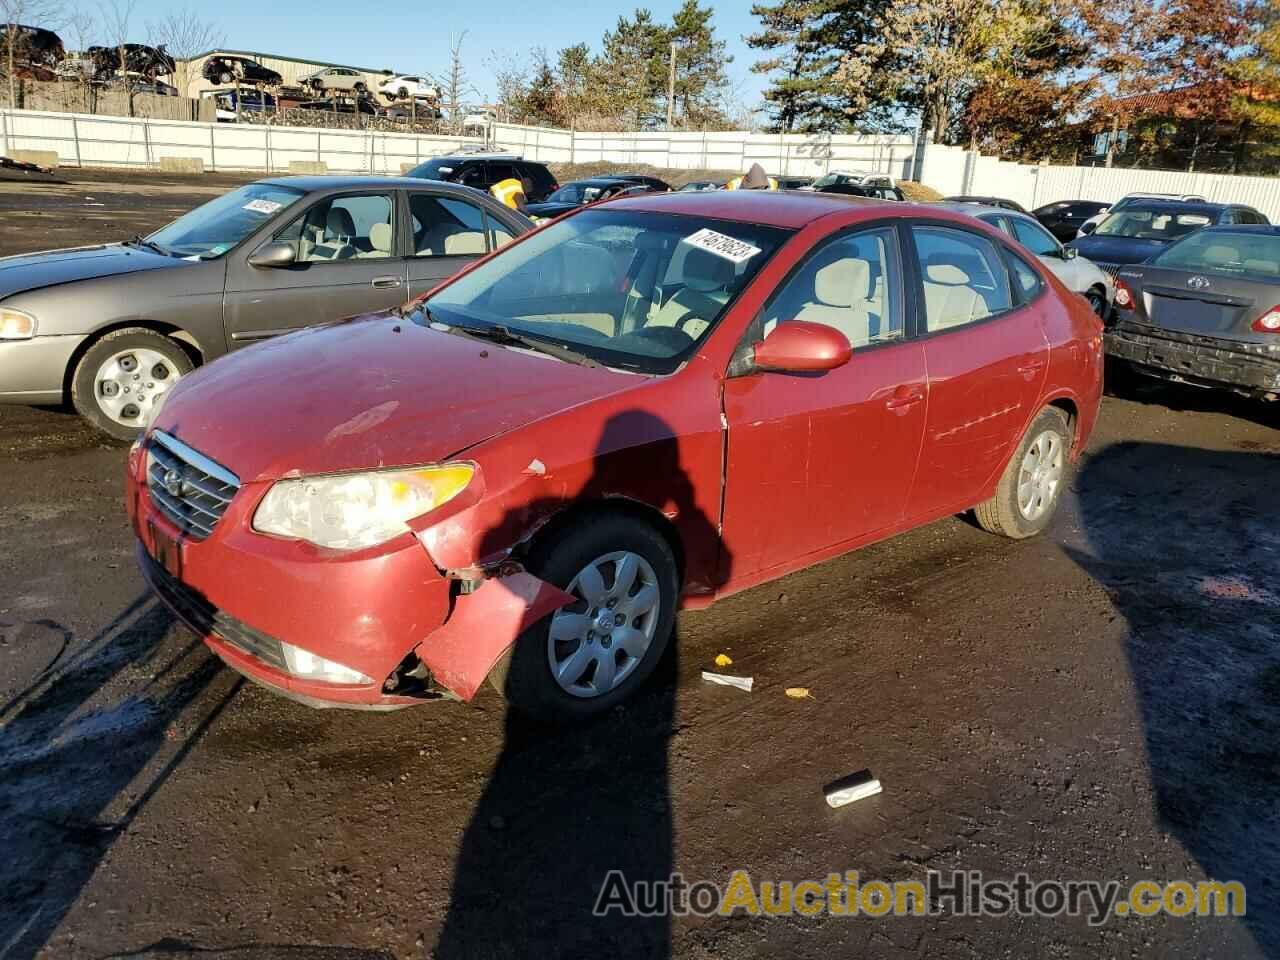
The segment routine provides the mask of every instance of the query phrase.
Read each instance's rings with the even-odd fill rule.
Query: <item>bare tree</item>
[[[209,50],[219,48],[225,44],[225,35],[214,23],[201,19],[194,9],[171,11],[157,21],[150,21],[147,26],[150,42],[157,47],[163,46],[168,54],[175,59],[174,84],[182,97],[189,97],[191,60],[196,56]]]
[[[92,113],[96,112],[96,89],[93,84],[93,70],[87,52],[98,34],[99,28],[97,18],[92,9],[85,7],[76,7],[68,14],[65,26],[67,35],[74,43],[78,61],[76,84],[80,88],[83,110]]]
[[[4,46],[9,92],[9,103],[11,107],[18,107],[17,62],[28,40],[19,28],[23,26],[37,26],[54,30],[59,24],[63,11],[61,0],[0,0],[0,13],[3,17],[5,27]]]
[[[461,57],[461,48],[468,31],[464,31],[456,36],[451,35],[450,64],[447,72],[434,79],[441,92],[442,106],[448,113],[451,130],[456,133],[460,128],[463,99],[468,96],[477,94],[469,79]]]
[[[102,7],[103,24],[110,44],[117,52],[121,84],[125,92],[130,118],[136,114],[134,109],[136,89],[135,79],[130,72],[127,51],[128,38],[132,28],[131,23],[137,0],[111,0]]]

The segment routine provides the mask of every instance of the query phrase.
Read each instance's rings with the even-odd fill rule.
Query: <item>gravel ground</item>
[[[950,519],[682,616],[668,683],[600,721],[556,733],[528,728],[486,690],[473,705],[437,704],[389,715],[311,711],[239,680],[148,596],[136,571],[120,498],[123,452],[59,410],[0,407],[0,846],[9,865],[0,895],[0,958],[356,958],[617,956],[622,957],[1280,957],[1280,744],[1280,591],[1274,579],[1280,547],[1273,483],[1280,465],[1280,409],[1153,385],[1105,403],[1102,420],[1049,535],[1016,545]],[[988,878],[1244,881],[1249,913],[1236,919],[1116,918],[1098,928],[1077,917],[619,919],[590,913],[603,873],[614,866],[634,877],[726,880],[739,867],[758,880],[817,878],[856,869],[864,880],[923,879],[927,870],[982,870]],[[111,174],[78,175],[68,186],[0,190],[0,253],[127,236],[223,190],[232,181]],[[834,812],[823,804],[822,784],[866,766],[884,781],[884,794]],[[721,651],[757,683],[753,694],[702,684],[699,675]],[[789,686],[808,686],[813,699],[787,699]]]

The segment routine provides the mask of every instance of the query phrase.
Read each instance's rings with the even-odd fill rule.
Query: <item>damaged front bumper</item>
[[[253,533],[249,520],[265,490],[246,483],[207,539],[187,539],[152,502],[144,480],[145,458],[137,447],[130,454],[125,503],[136,535],[139,570],[160,599],[230,667],[280,694],[312,706],[389,710],[445,698],[471,700],[492,668],[523,631],[573,598],[511,564],[469,583],[470,592],[440,572],[418,538],[409,534],[378,549],[345,554]],[[291,668],[286,645],[350,669],[368,682],[336,682],[300,675]]]
[[[1212,387],[1225,387],[1254,396],[1280,395],[1280,354],[1262,345],[1170,330],[1120,321],[1105,333],[1106,354],[1135,364],[1146,374],[1172,381]]]

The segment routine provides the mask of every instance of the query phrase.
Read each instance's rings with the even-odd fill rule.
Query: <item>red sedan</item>
[[[1097,414],[1101,390],[1101,326],[1089,307],[1005,235],[971,218],[928,207],[808,194],[746,192],[645,195],[579,211],[515,241],[401,311],[298,332],[219,360],[181,380],[129,457],[127,499],[146,579],[231,667],[280,692],[314,704],[393,708],[445,697],[471,699],[486,677],[522,709],[566,715],[600,711],[630,695],[654,669],[672,634],[676,608],[697,606],[939,518],[971,510],[985,529],[1019,539],[1045,529]]]

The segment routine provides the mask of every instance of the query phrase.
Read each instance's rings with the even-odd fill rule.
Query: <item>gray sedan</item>
[[[104,432],[127,440],[144,427],[157,398],[181,375],[223,353],[294,329],[393,306],[426,291],[477,258],[533,228],[528,219],[473,188],[419,179],[381,177],[290,177],[256,181],[209,202],[150,235],[126,242],[0,258],[0,402],[39,404],[72,401],[83,416]]]
[[[1171,244],[1145,263],[1126,266],[1118,271],[1115,320],[1104,336],[1107,355],[1141,374],[1182,383],[1227,389],[1254,398],[1274,400],[1280,397],[1280,227],[1235,225],[1200,229]]]

